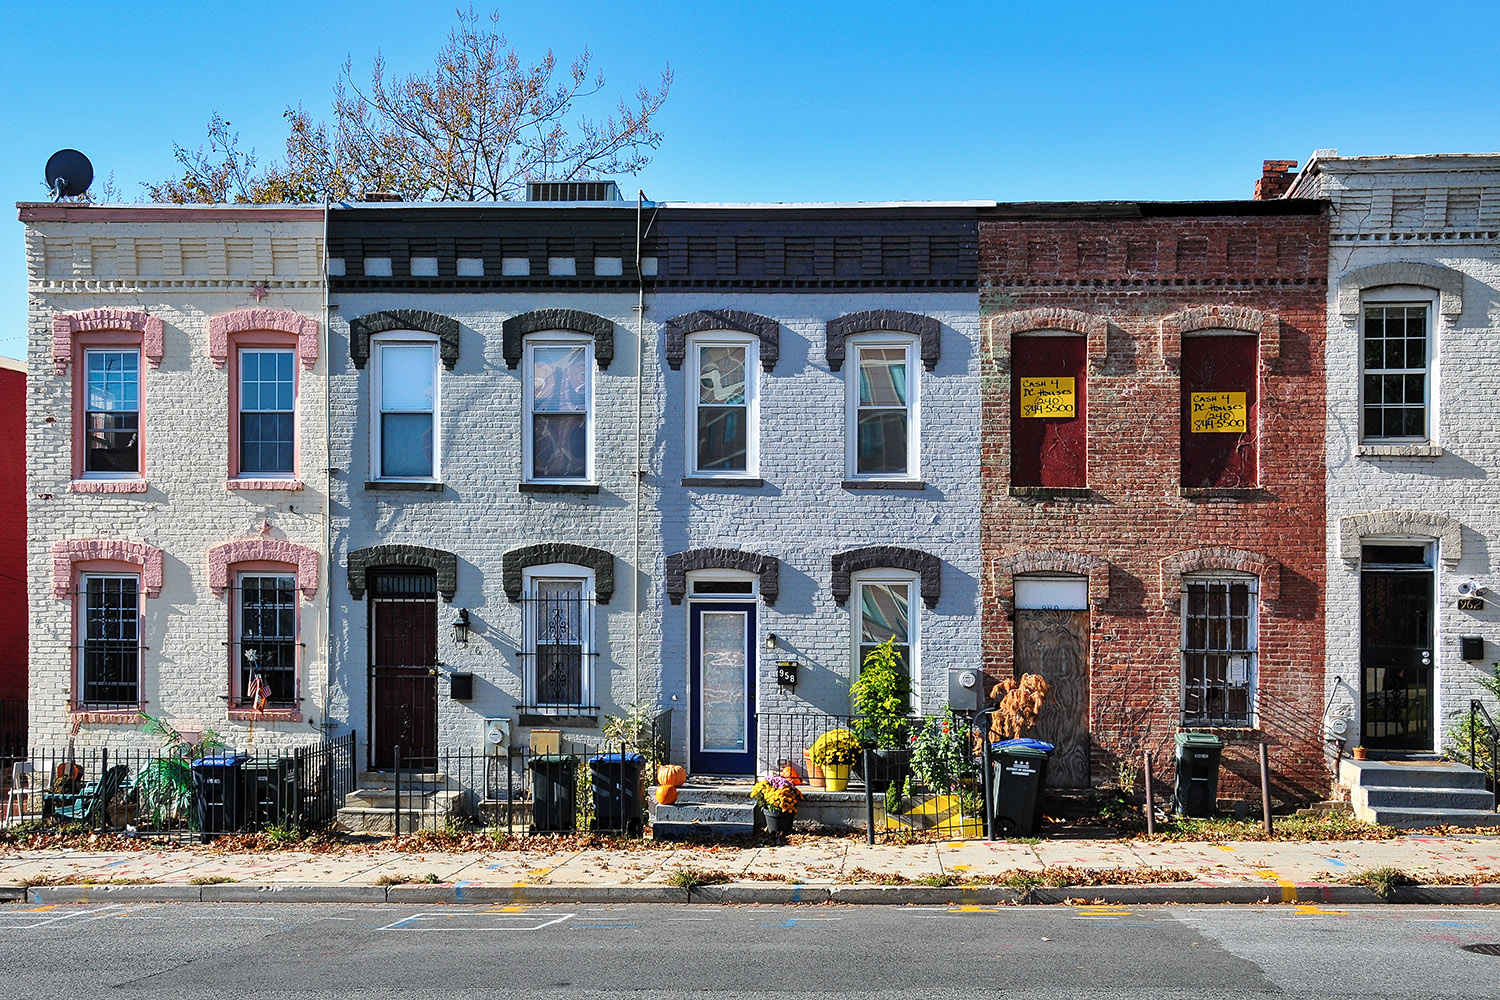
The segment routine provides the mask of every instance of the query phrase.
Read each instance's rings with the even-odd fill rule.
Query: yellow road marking
[[[41,913],[50,911],[56,909],[56,904],[49,904],[30,909],[11,911],[18,913]]]
[[[1301,904],[1295,907],[1295,912],[1308,915],[1342,915],[1348,911],[1332,910],[1324,910],[1314,904]]]
[[[1000,911],[996,909],[983,907],[971,904],[966,904],[951,908],[946,912],[955,913],[995,913]]]
[[[1286,903],[1297,902],[1297,889],[1294,883],[1281,877],[1274,869],[1260,869],[1255,872],[1262,877],[1279,882],[1282,891],[1281,902]]]
[[[1131,911],[1122,907],[1103,905],[1097,906],[1080,906],[1076,908],[1077,914],[1085,916],[1103,916],[1132,915]]]

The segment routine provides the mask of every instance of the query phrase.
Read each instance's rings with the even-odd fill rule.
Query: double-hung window
[[[689,467],[691,475],[710,476],[756,475],[758,455],[755,429],[757,342],[749,339],[709,335],[695,339],[692,348],[691,388],[689,396],[693,413],[689,436]]]
[[[853,363],[847,366],[851,383],[848,388],[848,471],[852,479],[918,479],[916,401],[918,397],[915,341],[909,338],[899,342],[887,340],[851,341],[850,348]]]
[[[917,649],[917,622],[911,611],[916,607],[916,578],[881,573],[877,571],[854,581],[855,676],[870,652],[888,639],[893,641],[893,647],[909,677],[913,701],[918,698]]]
[[[84,407],[84,438],[83,474],[101,478],[137,477],[141,475],[140,432],[140,350],[131,349],[90,349],[85,352],[86,381]]]
[[[375,457],[377,479],[432,480],[437,478],[438,460],[436,424],[437,406],[437,346],[435,342],[408,342],[393,341],[377,343]]]
[[[238,414],[239,475],[289,479],[295,473],[295,415],[296,377],[294,351],[284,349],[242,348],[238,355],[239,381]]]
[[[550,566],[527,572],[525,581],[523,654],[528,661],[526,693],[531,705],[541,711],[576,711],[590,706],[593,695],[593,583],[591,574],[579,568],[564,566]]]
[[[139,577],[111,574],[84,574],[80,581],[78,681],[79,708],[135,707],[140,704],[140,628]]]
[[[1182,712],[1184,725],[1246,727],[1253,725],[1258,649],[1258,581],[1251,575],[1187,575],[1182,582]]]
[[[236,649],[236,701],[241,706],[254,706],[260,695],[268,707],[294,708],[298,701],[297,662],[297,579],[291,574],[245,571],[238,578],[238,603]]]
[[[1370,300],[1368,296],[1363,304],[1362,367],[1362,437],[1367,442],[1425,442],[1432,436],[1431,329],[1432,304],[1428,302]]]
[[[593,406],[592,339],[540,339],[527,343],[525,375],[525,433],[523,461],[526,481],[547,483],[590,482],[593,472],[591,415]]]

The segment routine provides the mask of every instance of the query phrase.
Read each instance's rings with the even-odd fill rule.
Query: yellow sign
[[[1071,418],[1076,416],[1075,378],[1071,377],[1054,377],[1050,378],[1020,378],[1020,417],[1025,418]]]
[[[1246,392],[1195,392],[1191,394],[1190,411],[1190,432],[1195,433],[1243,433],[1247,431],[1247,413]]]

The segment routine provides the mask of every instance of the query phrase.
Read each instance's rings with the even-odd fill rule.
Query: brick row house
[[[0,757],[17,755],[26,744],[27,661],[26,538],[25,416],[26,374],[25,363],[0,356],[0,508],[8,513],[0,523]]]

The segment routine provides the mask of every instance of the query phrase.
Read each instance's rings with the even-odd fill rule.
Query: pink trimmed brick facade
[[[264,308],[238,310],[214,316],[209,319],[208,354],[217,368],[227,365],[230,336],[235,333],[257,331],[271,331],[295,334],[298,339],[298,356],[304,368],[311,369],[316,364],[319,354],[319,325],[316,320],[291,311]]]
[[[144,312],[114,308],[97,308],[76,312],[56,314],[53,318],[53,334],[52,357],[57,374],[65,374],[72,361],[74,350],[74,336],[79,333],[98,331],[118,331],[139,333],[142,337],[142,351],[152,368],[161,366],[164,354],[164,325],[161,319]]]
[[[282,539],[255,538],[230,541],[211,547],[207,552],[209,586],[218,596],[229,586],[229,567],[235,564],[256,561],[280,563],[297,567],[298,586],[305,599],[311,600],[317,592],[319,556],[312,548]]]

